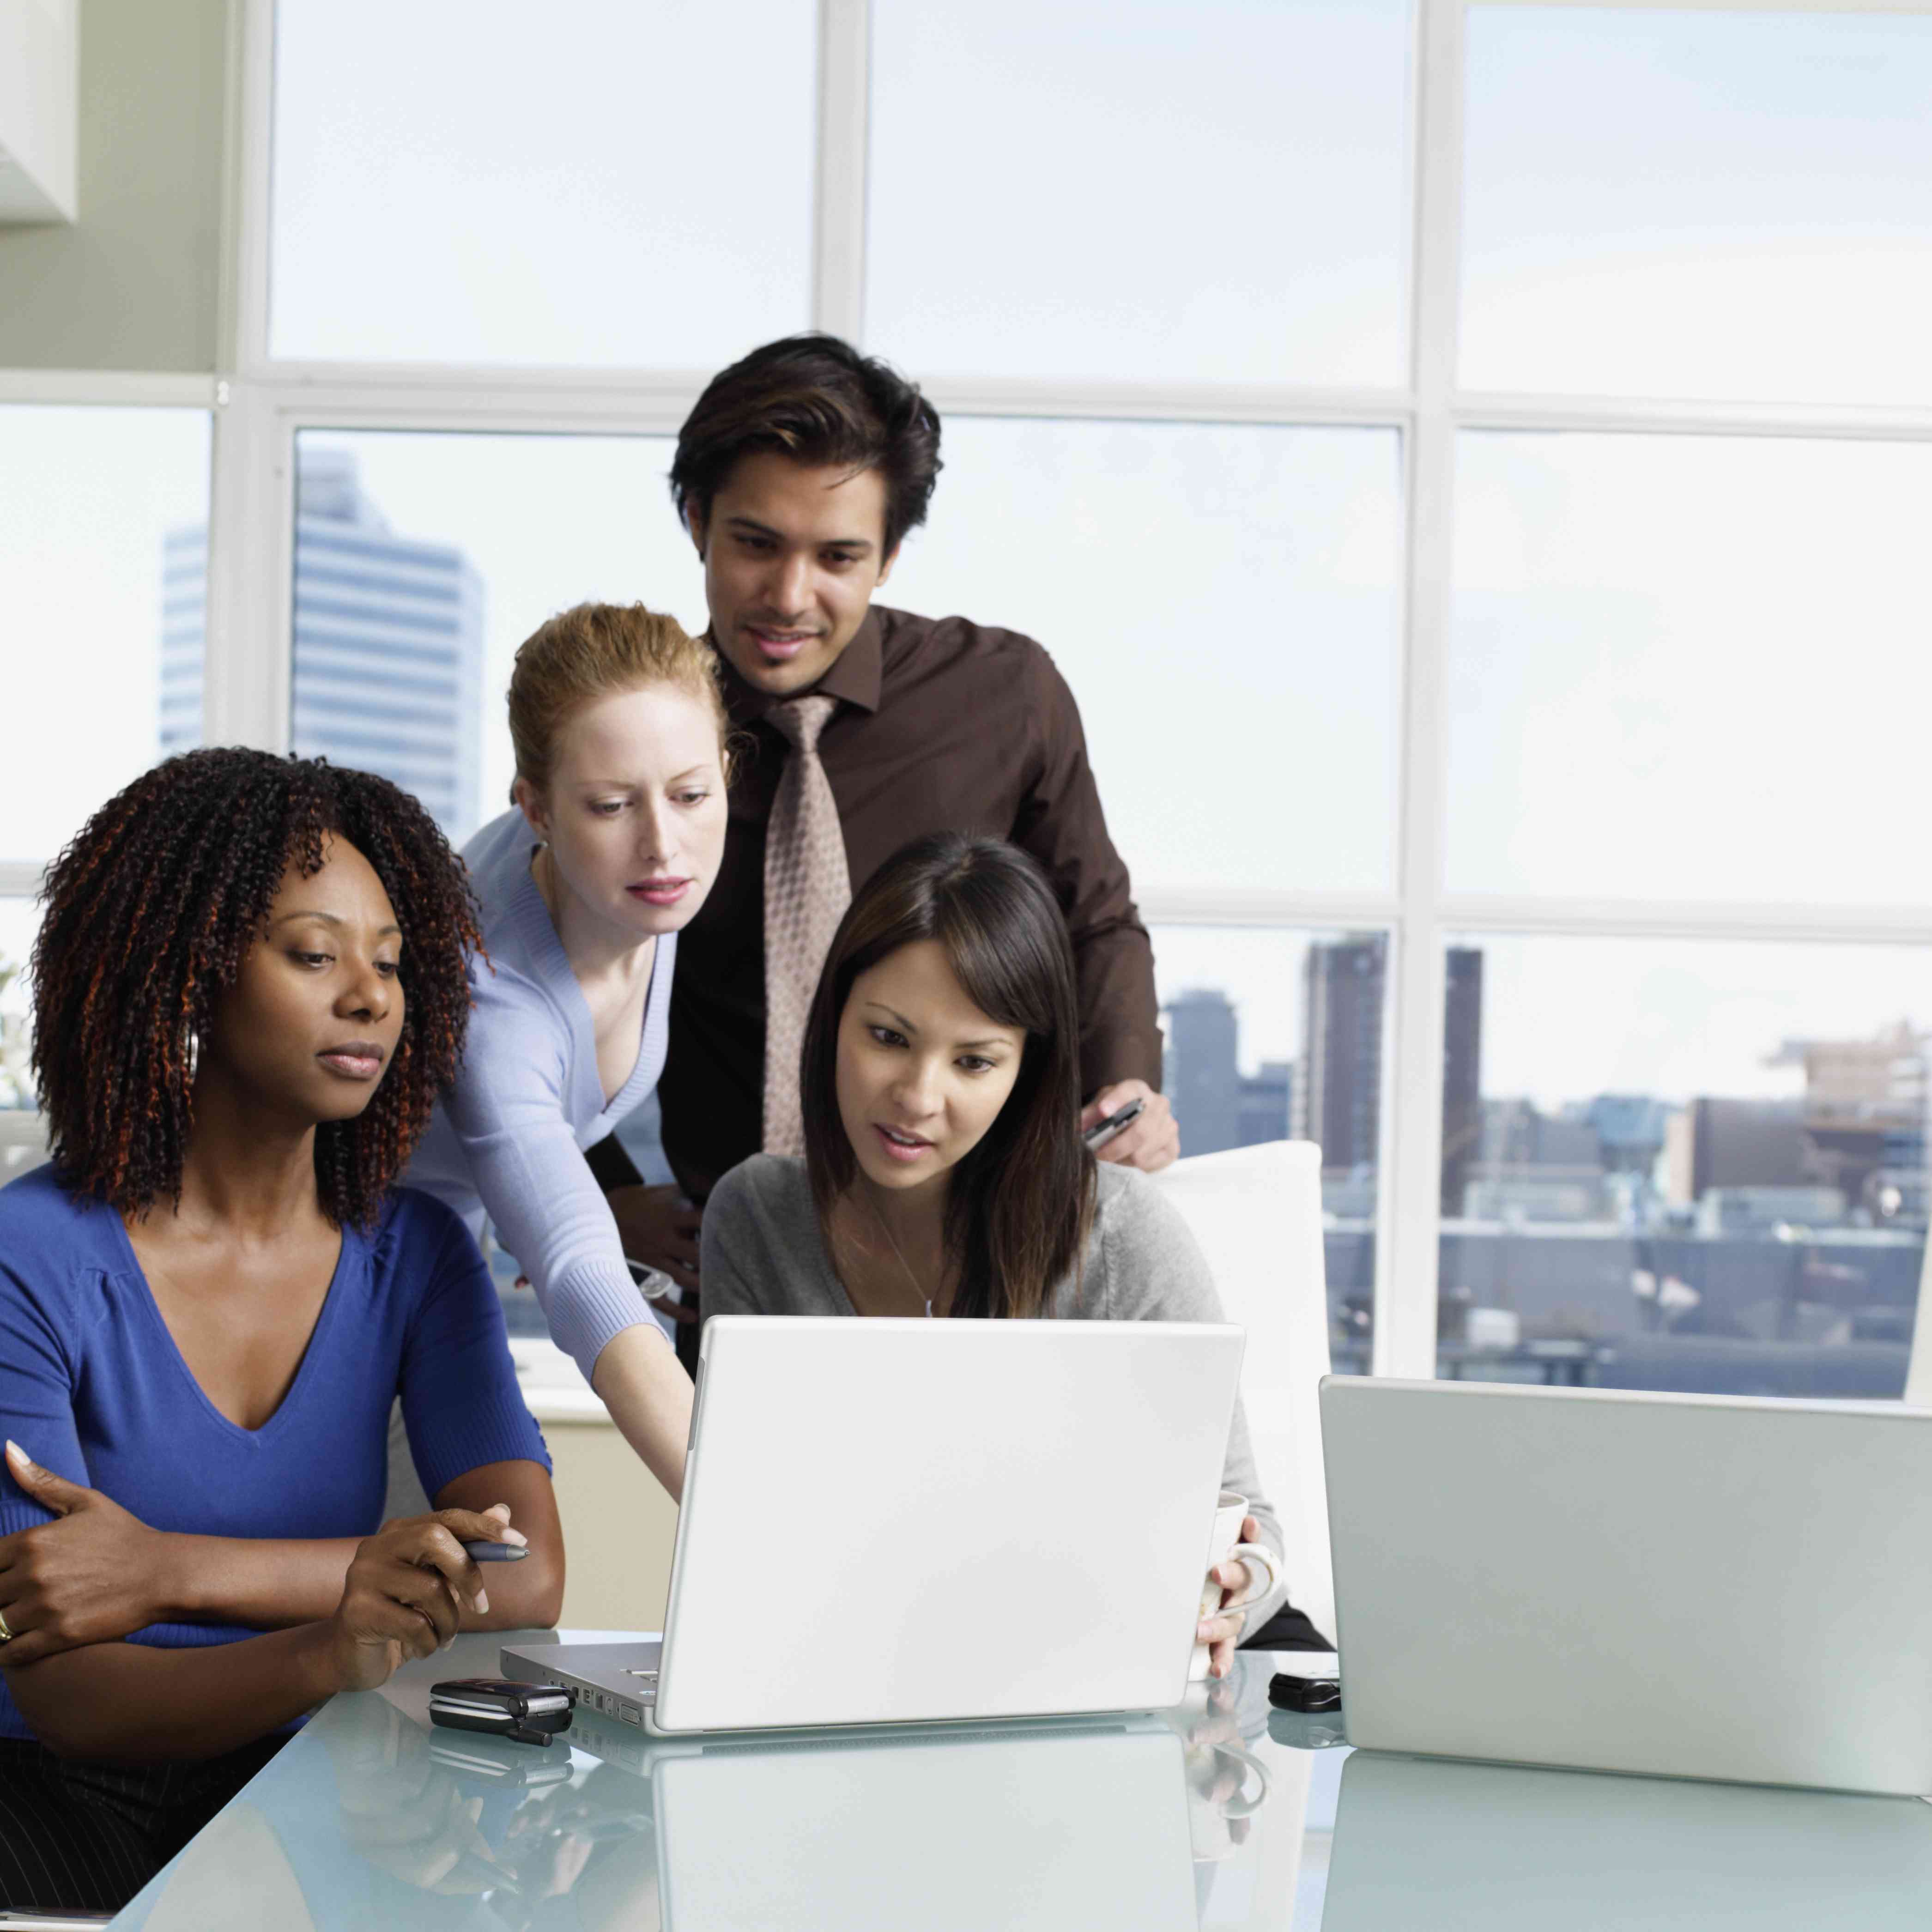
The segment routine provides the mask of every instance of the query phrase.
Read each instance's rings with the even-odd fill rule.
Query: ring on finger
[[[16,1634],[8,1623],[4,1612],[0,1612],[0,1646],[12,1641]]]

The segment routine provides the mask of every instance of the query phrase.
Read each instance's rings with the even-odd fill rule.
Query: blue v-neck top
[[[631,1275],[610,1208],[582,1155],[652,1093],[665,1060],[676,935],[664,934],[656,941],[636,1062],[623,1087],[607,1102],[602,1092],[590,1010],[530,868],[536,841],[521,812],[512,810],[484,826],[463,851],[479,903],[486,958],[473,960],[470,978],[474,1004],[458,1077],[442,1096],[404,1178],[452,1206],[480,1241],[485,1218],[532,1284],[556,1344],[574,1358],[587,1380],[604,1346],[625,1328],[655,1319]]]
[[[259,1430],[244,1430],[217,1410],[194,1378],[162,1318],[117,1211],[69,1192],[45,1166],[0,1189],[0,1432],[54,1473],[101,1491],[156,1530],[230,1538],[320,1539],[365,1536],[380,1526],[386,1490],[388,1414],[399,1394],[416,1463],[430,1496],[468,1470],[502,1460],[550,1461],[516,1382],[500,1303],[481,1254],[458,1218],[430,1196],[398,1190],[371,1232],[344,1227],[338,1264],[296,1378],[277,1411]],[[236,1624],[151,1625],[130,1640],[167,1647],[225,1642],[256,1634]],[[0,1536],[49,1521],[52,1514],[28,1498],[0,1465]],[[31,1736],[0,1674],[0,1737]]]

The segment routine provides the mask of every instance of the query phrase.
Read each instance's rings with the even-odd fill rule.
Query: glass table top
[[[541,1750],[428,1725],[428,1685],[446,1677],[494,1674],[503,1635],[469,1637],[376,1693],[336,1698],[114,1922],[154,1932],[403,1928],[481,1932],[668,1928],[676,1932],[954,1932],[1108,1928],[1108,1932],[1394,1932],[1432,1928],[1671,1927],[1815,1928],[1856,1905],[1861,1928],[1922,1925],[1932,1890],[1932,1804],[1420,1760],[1335,1748],[1331,1721],[1270,1710],[1265,1693],[1277,1659],[1245,1653],[1234,1675],[1171,1713],[1124,1720],[700,1744],[659,1738],[581,1711],[564,1737]]]

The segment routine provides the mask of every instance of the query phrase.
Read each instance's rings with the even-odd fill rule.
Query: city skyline
[[[1798,1075],[1797,1094],[1772,1098],[1701,1094],[1678,1101],[1628,1090],[1575,1096],[1546,1111],[1529,1097],[1497,1092],[1484,1077],[1484,952],[1478,946],[1453,948],[1447,962],[1442,1207],[1444,1220],[1644,1222],[1696,1208],[1716,1228],[1758,1217],[1919,1228],[1932,1196],[1925,1168],[1932,1088],[1932,1036],[1902,1018],[1860,1038],[1766,1040],[1756,1058],[1760,1069]],[[1375,1166],[1378,1146],[1380,1035],[1384,1021],[1384,949],[1378,935],[1363,934],[1309,945],[1301,959],[1306,999],[1299,1053],[1256,1064],[1242,1049],[1243,1015],[1224,987],[1190,982],[1162,998],[1166,1088],[1190,1151],[1212,1152],[1288,1134],[1322,1143],[1324,1175],[1340,1212],[1364,1212],[1371,1196],[1342,1184]]]

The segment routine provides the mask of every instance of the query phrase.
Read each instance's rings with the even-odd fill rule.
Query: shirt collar
[[[811,692],[835,698],[872,714],[879,709],[882,681],[883,651],[882,626],[878,608],[874,605],[869,610],[852,640]],[[755,724],[782,698],[758,689],[743,680],[720,652],[727,707],[735,723]]]

